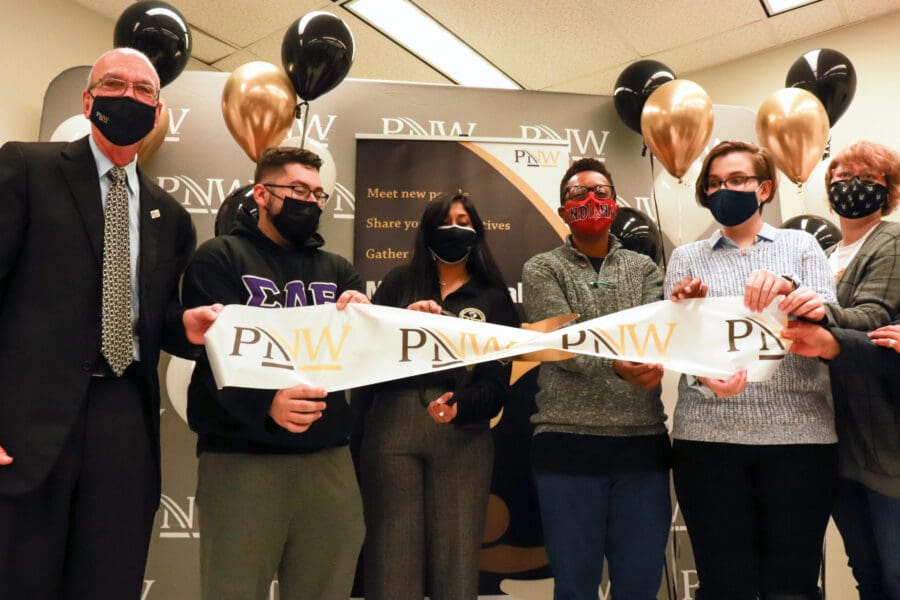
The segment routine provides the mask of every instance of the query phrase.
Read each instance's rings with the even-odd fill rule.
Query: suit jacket
[[[87,137],[71,143],[6,143],[0,150],[0,443],[14,459],[13,464],[0,468],[0,495],[13,496],[33,490],[45,479],[60,453],[86,397],[94,366],[100,354],[103,218],[98,174]],[[137,326],[140,346],[142,389],[148,415],[149,431],[134,434],[150,436],[159,463],[159,386],[157,368],[160,349],[190,357],[193,348],[185,338],[177,289],[180,276],[195,247],[196,236],[188,213],[168,194],[140,173],[139,311]]]

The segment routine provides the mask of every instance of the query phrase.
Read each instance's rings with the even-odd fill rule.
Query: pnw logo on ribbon
[[[277,389],[304,383],[334,391],[492,360],[507,359],[516,355],[546,349],[631,361],[662,363],[667,369],[695,375],[725,378],[742,368],[748,368],[748,380],[759,381],[769,378],[785,355],[787,345],[779,336],[787,317],[775,308],[777,299],[763,313],[753,314],[744,307],[742,297],[691,299],[677,303],[660,301],[544,333],[389,307],[353,304],[339,312],[332,304],[276,310],[234,305],[226,307],[206,334],[206,349],[218,386]]]
[[[340,360],[342,350],[351,329],[350,325],[343,325],[340,332],[333,332],[330,327],[305,327],[288,331],[270,327],[252,327],[238,326],[234,327],[233,347],[230,356],[239,357],[258,355],[260,367],[303,371],[329,370],[342,371],[344,366]]]
[[[387,307],[352,304],[340,312],[332,304],[275,310],[233,305],[226,307],[206,336],[207,353],[218,385],[270,389],[278,389],[301,383],[320,386],[331,391],[479,362],[502,356],[511,347],[535,337],[533,332],[469,320],[415,312]]]

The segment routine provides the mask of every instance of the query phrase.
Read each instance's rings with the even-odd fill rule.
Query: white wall
[[[0,57],[0,107],[0,142],[12,140],[37,141],[44,95],[50,81],[67,68],[80,65],[90,65],[101,53],[112,47],[113,22],[106,19],[70,1],[62,0],[3,0],[3,17],[0,21],[0,35],[5,49]]]
[[[92,64],[99,55],[112,47],[114,22],[69,0],[0,0],[3,15],[0,19],[0,36],[4,49],[0,55],[0,129],[0,144],[11,140],[34,141],[38,139],[44,95],[50,82],[63,71],[71,67]],[[201,64],[192,60],[187,68],[205,68]]]

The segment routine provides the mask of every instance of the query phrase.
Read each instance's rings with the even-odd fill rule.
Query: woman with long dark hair
[[[493,449],[488,420],[500,411],[510,371],[502,364],[496,361],[478,364],[470,370],[460,368],[393,381],[354,392],[353,405],[364,425],[360,453],[360,471],[367,531],[364,554],[365,592],[367,600],[393,600],[425,597],[425,572],[430,577],[430,597],[434,600],[468,600],[478,596],[478,558],[492,473]],[[467,194],[441,195],[426,206],[420,222],[410,263],[389,271],[374,295],[373,303],[518,327],[519,320],[506,284],[486,244],[483,222]]]

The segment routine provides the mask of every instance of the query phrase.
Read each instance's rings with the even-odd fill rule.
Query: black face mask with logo
[[[281,236],[294,245],[299,246],[306,242],[317,229],[322,211],[317,202],[312,202],[285,198],[282,202],[281,211],[276,215],[270,217],[272,223]]]
[[[93,100],[91,111],[90,120],[104,136],[113,144],[117,146],[129,146],[139,141],[152,131],[155,123],[156,111],[156,106],[151,106],[125,96],[95,96]]]
[[[436,229],[432,234],[429,249],[434,257],[448,264],[455,264],[466,260],[477,238],[477,234],[474,228],[455,225],[444,225]]]
[[[889,195],[889,191],[887,187],[878,183],[865,181],[856,176],[846,181],[834,182],[829,187],[829,201],[834,211],[842,217],[852,219],[866,217],[881,209],[886,205]]]

